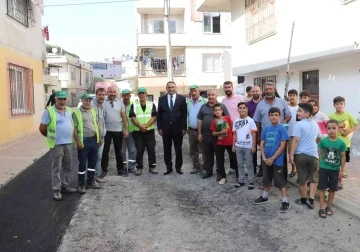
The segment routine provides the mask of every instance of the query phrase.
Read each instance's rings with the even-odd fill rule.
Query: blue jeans
[[[122,153],[124,166],[128,161],[128,170],[131,171],[135,170],[136,162],[136,156],[137,150],[135,146],[135,140],[133,136],[133,133],[129,133],[129,137],[127,138],[123,138],[122,149]],[[126,159],[126,150],[128,150],[128,159]]]
[[[104,137],[101,138],[102,143],[101,146],[98,146],[97,158],[95,170],[95,177],[99,177],[100,176],[102,172],[101,165],[102,154],[104,147]]]
[[[87,177],[86,184],[90,185],[91,184],[93,183],[96,163],[97,158],[98,146],[96,136],[91,138],[84,137],[83,142],[84,148],[78,151],[79,168],[78,175],[78,181],[80,186],[81,186],[85,185],[86,171],[87,169]]]
[[[244,181],[245,175],[244,166],[245,162],[246,162],[248,169],[248,177],[249,183],[254,183],[254,172],[253,159],[253,155],[252,150],[247,148],[243,148],[236,146],[236,154],[238,166],[239,180],[240,183],[245,183],[245,179]]]

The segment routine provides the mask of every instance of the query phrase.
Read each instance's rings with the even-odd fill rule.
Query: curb
[[[360,208],[355,206],[354,204],[347,200],[346,199],[336,198],[335,200],[334,198],[333,204],[332,204],[334,208],[336,208],[341,211],[356,219],[360,221]],[[299,188],[298,184],[295,182],[288,180],[287,182],[293,186]],[[317,195],[316,198],[318,198]]]

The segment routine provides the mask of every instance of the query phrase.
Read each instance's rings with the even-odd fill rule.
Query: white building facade
[[[360,19],[358,14],[360,10],[360,0],[295,0],[291,1],[285,0],[204,0],[198,6],[198,11],[209,12],[223,11],[231,13],[232,21],[231,29],[232,39],[232,71],[234,76],[245,76],[245,86],[257,84],[261,86],[267,81],[275,82],[279,94],[283,97],[286,80],[286,68],[290,42],[292,23],[295,22],[290,64],[290,72],[291,76],[289,89],[295,89],[299,91],[306,89],[312,93],[312,97],[319,99],[321,111],[328,114],[334,111],[332,99],[339,95],[346,97],[346,110],[352,113],[357,119],[360,106],[357,99],[360,93],[360,46]]]
[[[105,79],[112,79],[117,80],[122,78],[122,72],[123,74],[122,66],[122,62],[120,61],[113,61],[112,63],[100,62],[91,62],[90,64],[93,70],[93,75],[95,76],[99,76]]]
[[[189,86],[195,84],[199,85],[201,91],[205,91],[211,88],[218,88],[227,80],[231,80],[231,60],[230,29],[231,19],[229,13],[201,13],[196,11],[196,0],[189,1],[177,0],[170,1],[170,23],[172,54],[172,64],[174,80],[177,85],[177,89],[178,93],[188,96],[189,90]],[[157,101],[159,96],[166,92],[167,74],[166,47],[166,36],[164,33],[164,0],[142,0],[136,2],[137,19],[138,79],[138,87],[143,86],[147,88],[150,99]]]

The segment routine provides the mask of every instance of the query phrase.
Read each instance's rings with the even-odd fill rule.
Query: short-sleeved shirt
[[[345,112],[341,114],[335,113],[330,114],[329,117],[330,119],[334,119],[338,121],[339,123],[339,128],[343,127],[345,129],[349,129],[353,127],[358,124],[358,123],[354,117],[349,113],[347,112]],[[341,135],[341,132],[339,132],[338,135],[339,138],[344,141],[348,149],[351,145],[351,138],[353,134],[354,133],[351,133],[347,136],[345,137]]]
[[[335,141],[331,140],[327,137],[324,137],[320,142],[318,146],[319,149],[322,150],[322,155],[320,158],[320,162],[319,167],[323,169],[332,170],[339,170],[341,166],[341,154],[342,152],[346,152],[347,148],[345,144],[341,139],[337,138]]]
[[[255,113],[256,109],[257,106],[260,101],[256,103],[256,102],[253,101],[253,99],[249,99],[251,100],[247,101],[248,112],[248,116],[251,118],[253,118]]]
[[[261,140],[265,140],[264,149],[264,153],[266,157],[267,158],[271,158],[279,148],[281,144],[282,141],[288,141],[289,139],[288,134],[284,126],[280,124],[276,125],[268,125],[264,128],[263,129],[261,136]],[[285,151],[284,151],[274,160],[273,165],[278,166],[284,166],[284,157]]]
[[[121,100],[116,98],[114,101],[107,99],[104,101],[103,105],[105,109],[105,126],[107,130],[107,131],[116,132],[121,132],[122,130],[122,121],[121,112],[125,112],[125,107],[122,101]]]
[[[194,105],[194,103],[192,99],[191,98],[188,102],[190,103],[187,105],[188,111],[187,109],[188,117],[188,127],[192,128],[193,129],[197,129],[197,117],[201,107],[204,103],[203,99],[204,100],[206,100],[206,99],[200,96],[196,102]]]
[[[295,126],[297,122],[297,114],[298,106],[289,106],[289,109],[291,113],[291,118],[289,122],[288,121],[289,127],[287,129],[289,136],[292,136]]]
[[[258,103],[255,113],[253,118],[255,122],[260,123],[261,123],[261,127],[262,129],[267,126],[272,124],[268,116],[269,109],[272,107],[277,107],[280,109],[281,117],[281,122],[286,118],[292,115],[289,109],[288,105],[283,99],[276,97],[273,103],[269,104],[266,99],[264,99]]]
[[[232,121],[230,116],[223,116],[222,120],[226,121],[227,133],[225,136],[218,136],[217,143],[219,145],[228,146],[233,144],[232,129]],[[217,121],[220,119],[214,119],[212,122],[210,127],[211,131],[216,132],[222,131],[221,130],[217,128]]]
[[[64,113],[57,110],[55,104],[54,106],[56,113],[56,141],[55,145],[69,144],[73,142],[73,133],[72,118],[70,113],[65,109]],[[41,120],[41,124],[48,125],[50,122],[50,115],[48,109],[46,109],[43,115]]]
[[[210,129],[211,124],[212,122],[215,118],[213,111],[213,106],[211,106],[208,102],[204,104],[203,104],[198,114],[197,118],[202,121],[202,133],[203,135],[212,136],[212,132]],[[229,116],[229,113],[225,105],[223,104],[217,103],[213,104],[220,104],[223,110],[223,116]]]
[[[318,158],[318,151],[317,144],[316,142],[317,138],[322,138],[321,132],[319,127],[317,123],[310,119],[302,119],[302,120],[296,123],[293,134],[292,136],[295,137],[299,138],[299,142],[297,147],[295,151],[295,154],[304,154]]]
[[[104,107],[100,107],[96,101],[95,99],[92,103],[92,108],[96,111],[98,124],[99,125],[100,133],[100,137],[104,137],[106,133],[105,120],[105,111]]]
[[[236,119],[233,123],[233,131],[236,132],[236,141],[235,145],[238,147],[251,149],[253,144],[252,132],[257,131],[257,128],[254,120],[248,116],[248,117],[244,118],[240,118]]]
[[[233,96],[229,98],[226,95],[222,100],[222,102],[226,107],[233,121],[239,117],[238,107],[238,103],[245,101],[242,95],[234,94],[233,95]]]
[[[328,116],[325,114],[319,111],[316,114],[311,117],[312,120],[316,122],[324,122],[329,120]]]
[[[93,121],[91,110],[87,111],[81,107],[79,108],[80,110],[82,115],[83,125],[83,136],[86,137],[92,137],[96,135],[95,126],[95,125]],[[74,113],[72,115],[75,129],[76,128],[78,127],[78,121],[74,111]]]

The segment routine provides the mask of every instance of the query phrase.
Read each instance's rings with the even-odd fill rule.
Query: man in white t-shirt
[[[238,107],[238,111],[240,115],[233,123],[233,151],[236,151],[237,160],[238,164],[239,180],[239,185],[234,186],[237,188],[245,186],[244,176],[245,177],[244,165],[245,161],[248,168],[248,178],[249,182],[248,189],[253,191],[254,187],[254,176],[253,155],[256,151],[256,133],[257,129],[256,124],[254,120],[248,116],[248,110],[246,102],[240,102]]]

